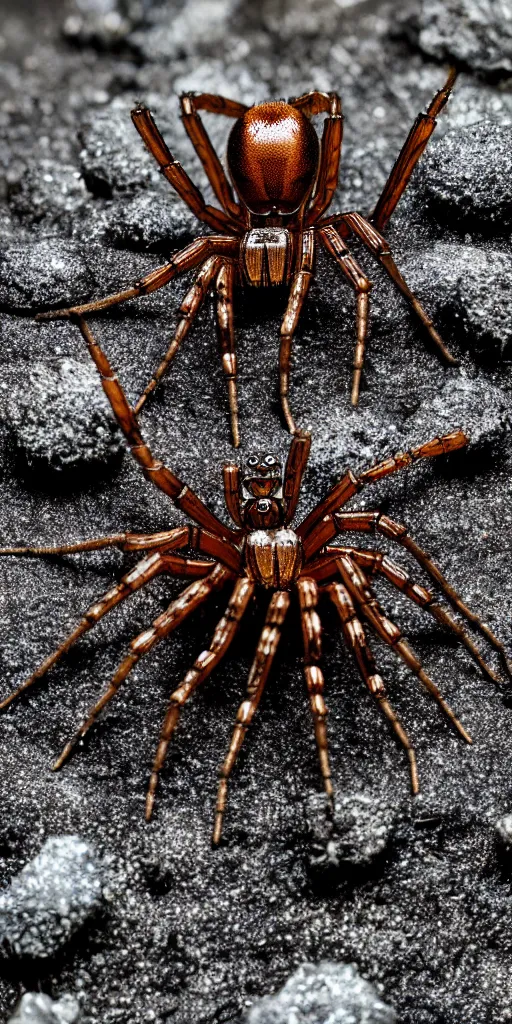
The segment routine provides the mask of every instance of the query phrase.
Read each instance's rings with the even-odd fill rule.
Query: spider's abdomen
[[[247,536],[245,549],[246,569],[249,578],[255,582],[268,588],[286,590],[295,582],[299,575],[303,564],[303,551],[301,541],[293,530],[287,529],[283,529],[275,531],[257,530]]]
[[[240,259],[244,278],[247,284],[257,286],[279,285],[289,283],[291,276],[293,252],[292,245],[292,238],[289,232],[283,228],[272,227],[268,228],[255,228],[246,233],[242,242]]]
[[[311,190],[315,179],[319,158],[319,142],[315,129],[304,114],[289,104],[279,101],[264,103],[251,108],[235,122],[229,137],[227,155],[230,172],[237,191],[243,202],[252,213],[262,215],[273,213],[281,215],[289,215],[297,211]]]

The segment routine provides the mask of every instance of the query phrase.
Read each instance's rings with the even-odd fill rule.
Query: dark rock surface
[[[422,794],[411,803],[405,756],[361,682],[327,607],[321,609],[332,768],[339,810],[332,823],[323,818],[317,764],[300,663],[300,632],[294,611],[263,701],[232,782],[223,846],[213,853],[209,843],[219,764],[225,752],[264,613],[265,598],[252,607],[230,657],[186,709],[162,777],[154,821],[143,822],[145,788],[169,694],[212,634],[228,597],[222,593],[138,666],[84,746],[60,773],[50,773],[52,760],[106,687],[130,640],[165,609],[182,585],[162,578],[121,606],[76,646],[47,680],[2,716],[0,739],[0,884],[4,891],[50,836],[76,834],[111,863],[104,909],[46,962],[28,963],[8,948],[0,967],[0,1020],[9,1020],[22,990],[77,998],[84,1024],[238,1024],[260,997],[278,990],[302,963],[354,964],[403,1024],[504,1024],[512,1019],[512,878],[497,824],[510,815],[512,795],[512,704],[507,690],[487,682],[447,634],[381,582],[378,595],[472,734],[474,747],[463,747],[430,699],[387,649],[374,648],[392,700],[416,746]],[[128,530],[150,532],[176,525],[181,517],[126,456],[119,467],[116,438],[80,336],[69,322],[34,323],[35,311],[123,289],[203,230],[157,173],[128,117],[135,98],[149,103],[172,148],[211,201],[204,175],[183,131],[176,94],[185,89],[211,90],[251,101],[318,88],[341,91],[345,116],[344,155],[336,208],[371,210],[411,123],[443,81],[446,70],[397,34],[397,8],[384,0],[360,2],[170,3],[77,0],[36,8],[26,0],[4,0],[0,56],[0,337],[2,428],[0,544],[66,542]],[[393,253],[461,364],[445,369],[382,269],[356,244],[353,250],[374,281],[365,378],[358,410],[349,407],[355,299],[335,267],[322,255],[294,348],[291,399],[298,421],[313,430],[312,454],[299,509],[301,517],[341,474],[461,425],[472,434],[467,452],[421,465],[366,490],[352,507],[380,508],[407,524],[465,598],[509,647],[511,614],[510,290],[512,285],[509,196],[511,83],[472,75],[481,62],[470,55],[432,145],[388,228]],[[141,422],[155,451],[222,516],[221,464],[232,458],[224,384],[210,299]],[[0,673],[3,695],[19,684],[74,626],[85,609],[135,562],[136,558],[106,551],[60,559],[0,560]],[[290,439],[280,424],[277,400],[277,346],[283,296],[238,294],[236,298],[243,455],[264,445],[286,454]],[[168,344],[188,278],[92,322],[133,401],[137,398]],[[71,487],[64,468],[50,486],[43,474],[28,474],[18,458],[21,437],[28,457],[79,466]],[[208,130],[222,154],[230,123],[209,117]],[[393,553],[415,578],[425,578],[404,552]],[[71,367],[72,400],[62,388],[63,367]]]
[[[317,965],[307,964],[299,968],[276,995],[264,998],[247,1015],[247,1024],[396,1024],[396,1015],[392,1008],[384,1004],[373,987],[362,978],[352,964],[340,965],[322,961]]]

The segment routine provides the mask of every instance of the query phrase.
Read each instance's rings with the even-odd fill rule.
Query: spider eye
[[[263,513],[268,513],[271,508],[271,502],[267,499],[260,499],[257,504],[257,508],[258,512]]]
[[[247,458],[247,465],[251,468],[253,468],[257,466],[259,461],[258,456],[254,455],[252,455]]]
[[[277,461],[275,457],[276,456],[274,456],[270,454],[265,457],[264,462],[265,466],[271,467],[275,465]]]

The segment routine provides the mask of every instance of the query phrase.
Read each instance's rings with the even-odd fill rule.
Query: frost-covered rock
[[[325,961],[317,965],[307,964],[300,967],[288,980],[282,989],[274,995],[263,998],[250,1011],[247,1017],[247,1024],[397,1024],[394,1010],[382,1000],[372,985],[362,978],[353,964],[338,964]]]
[[[100,867],[93,848],[77,836],[54,836],[47,840],[40,852],[12,881],[7,891],[0,894],[0,946],[6,955],[10,953],[34,959],[46,959],[56,954],[102,905],[102,879]]]

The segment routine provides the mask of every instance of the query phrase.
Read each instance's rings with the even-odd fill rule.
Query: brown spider
[[[363,678],[408,754],[413,794],[419,792],[416,762],[411,743],[389,702],[366,637],[363,621],[403,660],[427,688],[466,742],[472,741],[394,623],[382,611],[369,580],[379,573],[458,637],[488,677],[499,682],[471,638],[428,589],[412,581],[406,572],[381,552],[328,543],[337,535],[349,531],[380,533],[404,547],[430,575],[454,609],[489,641],[500,655],[507,675],[512,676],[503,645],[460,598],[425,552],[410,537],[406,527],[377,512],[347,512],[342,509],[364,486],[378,481],[420,459],[454,451],[467,444],[467,437],[459,430],[385,460],[356,476],[349,470],[296,528],[291,529],[310,446],[309,434],[297,433],[292,442],[284,472],[276,455],[264,453],[250,455],[242,472],[234,463],[224,466],[225,503],[236,528],[224,525],[188,486],[153,456],[142,435],[125,393],[109,362],[83,318],[76,319],[102,380],[102,385],[133,454],[146,476],[196,523],[151,535],[123,534],[53,547],[0,549],[0,555],[64,555],[115,546],[124,551],[149,551],[115,586],[88,609],[75,629],[17,690],[0,703],[2,710],[44,675],[76,641],[114,607],[160,573],[195,578],[151,625],[132,641],[109,686],[53,766],[60,768],[140,659],[214,592],[230,582],[232,594],[208,649],[202,652],[170,698],[153,766],[146,803],[146,818],[152,814],[158,778],[183,705],[225,656],[253,594],[264,587],[271,592],[265,623],[248,678],[246,697],[241,703],[227,756],[221,768],[213,840],[220,840],[229,777],[261,698],[294,591],[298,597],[304,646],[304,667],[323,782],[329,799],[333,793],[328,755],[323,674],[319,664],[321,653],[321,624],[316,608],[321,594],[328,596],[339,614],[343,634]],[[192,548],[192,557],[174,552]]]
[[[452,69],[444,87],[437,93],[425,114],[418,115],[369,221],[356,212],[325,215],[337,187],[343,124],[339,95],[312,91],[287,103],[275,100],[248,108],[242,103],[211,94],[186,94],[181,97],[182,119],[222,209],[206,205],[203,196],[168,149],[148,109],[140,105],[132,111],[132,121],[169,182],[195,215],[217,233],[199,238],[127,290],[83,305],[41,314],[39,318],[70,317],[104,310],[121,302],[155,291],[180,273],[200,266],[200,271],[180,307],[181,317],[169,349],[133,409],[137,414],[170,365],[211,287],[216,288],[218,333],[228,387],[233,445],[239,446],[237,370],[233,316],[234,285],[261,286],[289,285],[290,292],[280,334],[280,398],[285,421],[292,435],[297,430],[288,402],[291,344],[314,271],[316,237],[337,262],[357,296],[357,340],[353,364],[352,404],[357,405],[367,337],[370,281],[352,255],[345,240],[353,234],[377,257],[423,324],[445,362],[456,364],[417,298],[413,295],[393,260],[389,247],[382,234],[436,125],[436,118],[450,95],[456,73]],[[237,119],[228,137],[227,164],[240,201],[235,201],[228,179],[200,118],[199,109]],[[326,111],[321,145],[309,118]]]

